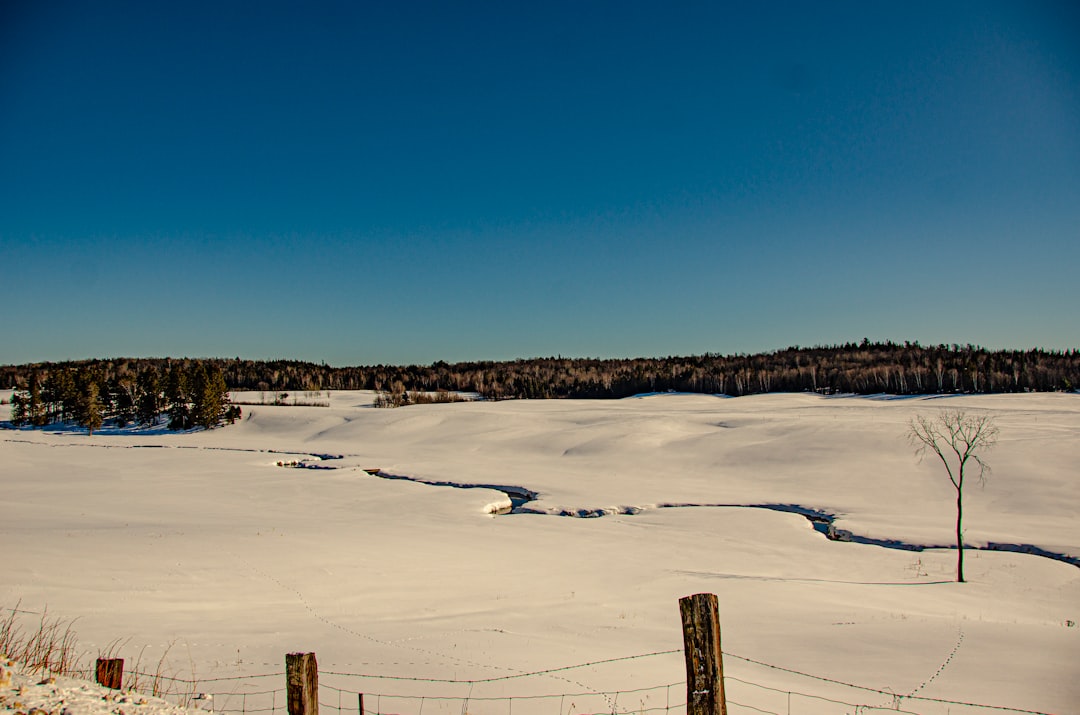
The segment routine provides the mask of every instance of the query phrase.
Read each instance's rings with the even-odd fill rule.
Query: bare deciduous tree
[[[919,415],[909,422],[908,438],[920,456],[930,451],[937,455],[945,466],[949,479],[956,491],[956,533],[958,557],[957,566],[957,582],[964,582],[963,561],[963,493],[966,469],[972,462],[979,467],[978,480],[982,483],[990,469],[980,454],[991,448],[996,442],[999,431],[990,414],[972,415],[960,410],[944,410],[936,416]]]

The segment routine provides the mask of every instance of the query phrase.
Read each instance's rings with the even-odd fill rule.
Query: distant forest
[[[410,392],[457,391],[475,393],[487,399],[619,398],[641,393],[673,391],[737,396],[773,392],[797,392],[873,394],[990,393],[1071,391],[1080,386],[1080,350],[988,350],[974,345],[921,345],[917,343],[863,342],[844,345],[790,348],[752,355],[705,355],[685,357],[602,359],[550,357],[514,360],[452,363],[437,362],[430,365],[341,367],[290,360],[194,359],[113,359],[0,367],[0,387],[28,390],[33,380],[43,385],[56,371],[90,369],[100,384],[138,384],[141,375],[152,371],[163,383],[176,369],[186,374],[200,366],[217,380],[218,373],[229,389],[280,392],[327,390],[378,390],[392,396]],[[190,398],[179,397],[177,403],[191,405]]]
[[[153,360],[118,361],[103,360],[28,366],[16,369],[14,385],[20,389],[11,399],[11,420],[12,424],[39,427],[60,423],[72,423],[85,427],[91,435],[107,422],[123,427],[133,423],[153,427],[166,420],[170,429],[212,428],[224,421],[233,422],[241,416],[240,408],[231,404],[224,375],[216,361],[184,360],[159,361]]]

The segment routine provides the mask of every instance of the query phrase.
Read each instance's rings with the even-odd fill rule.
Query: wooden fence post
[[[97,683],[105,687],[118,690],[122,689],[123,672],[124,660],[120,658],[98,658],[96,661],[96,679]]]
[[[318,674],[316,657],[314,653],[288,653],[286,657],[287,707],[289,715],[318,715]]]
[[[684,649],[687,677],[687,715],[727,715],[723,676],[723,671],[717,595],[702,593],[680,599],[679,603],[683,627]]]
[[[364,707],[364,693],[358,693],[358,711],[359,715],[364,715],[365,708]]]

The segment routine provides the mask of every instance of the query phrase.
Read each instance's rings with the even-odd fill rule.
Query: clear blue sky
[[[1080,8],[1076,1],[703,3],[571,2],[73,2],[1,0],[0,28],[0,363],[112,356],[292,357],[343,365],[542,356],[626,356],[744,352],[869,338],[1061,349],[1080,346]]]

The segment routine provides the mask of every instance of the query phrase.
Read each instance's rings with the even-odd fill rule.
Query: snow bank
[[[124,692],[108,689],[91,682],[69,677],[25,673],[19,664],[2,658],[0,666],[0,713],[24,713],[28,715],[192,715],[195,711],[179,707],[159,698],[143,695],[136,692]]]

